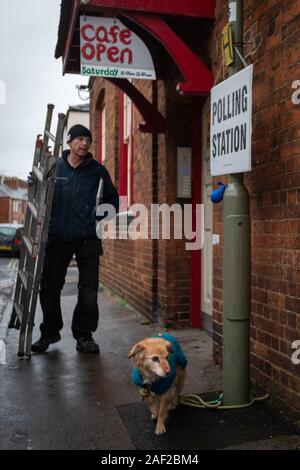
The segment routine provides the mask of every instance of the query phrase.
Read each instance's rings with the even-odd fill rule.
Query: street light
[[[78,94],[79,98],[83,101],[85,101],[89,100],[90,96],[89,95],[89,86],[87,85],[76,85],[76,89],[78,90]],[[88,96],[86,98],[82,97],[81,93],[83,92],[88,93]]]

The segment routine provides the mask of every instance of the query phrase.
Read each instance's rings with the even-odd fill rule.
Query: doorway
[[[204,205],[204,246],[202,250],[201,263],[201,309],[202,327],[207,331],[212,334],[213,329],[212,312],[212,290],[213,268],[213,246],[212,242],[213,238],[213,205],[210,198],[212,187],[212,178],[210,170],[210,100],[208,97],[202,109],[202,118],[201,120],[202,134],[202,202]]]

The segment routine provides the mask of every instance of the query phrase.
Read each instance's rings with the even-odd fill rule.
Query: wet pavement
[[[19,262],[18,258],[10,258],[2,256],[0,258],[0,322],[4,308],[7,303],[12,297],[15,284],[18,266],[18,262]]]

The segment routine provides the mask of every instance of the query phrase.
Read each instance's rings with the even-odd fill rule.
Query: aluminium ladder
[[[33,184],[29,186],[27,207],[25,217],[23,241],[21,251],[11,319],[9,326],[20,330],[18,357],[31,356],[32,329],[33,331],[35,312],[43,265],[54,191],[56,168],[56,163],[60,152],[65,118],[65,114],[59,114],[56,133],[55,137],[50,131],[54,107],[50,103],[48,107],[43,139],[39,136],[37,137],[32,170]],[[49,152],[48,143],[50,139],[54,144],[53,153]]]

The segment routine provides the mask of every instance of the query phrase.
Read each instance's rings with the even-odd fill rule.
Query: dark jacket
[[[95,218],[96,200],[100,179],[103,178],[103,203],[112,204],[118,213],[119,205],[119,197],[106,168],[93,159],[90,153],[80,165],[74,169],[68,162],[67,158],[70,152],[66,150],[58,160],[55,187],[49,229],[49,238],[57,238],[65,240],[73,240],[96,236],[96,222]]]

